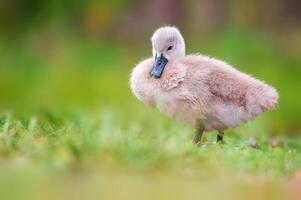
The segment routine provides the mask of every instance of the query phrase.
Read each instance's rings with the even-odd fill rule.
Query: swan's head
[[[164,68],[168,61],[169,60],[171,60],[185,56],[185,43],[183,38],[180,32],[177,28],[169,26],[165,26],[167,27],[162,27],[156,30],[153,35],[151,39],[153,56],[155,60],[155,62],[151,75],[156,78],[160,78],[163,72]]]

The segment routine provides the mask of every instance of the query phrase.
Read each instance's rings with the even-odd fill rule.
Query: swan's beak
[[[156,78],[160,78],[168,61],[169,60],[162,55],[164,54],[161,54],[158,58],[156,55],[155,62],[153,68],[151,72],[151,76],[155,77]]]

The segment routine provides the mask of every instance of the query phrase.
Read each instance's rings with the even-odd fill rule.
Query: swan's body
[[[173,118],[186,123],[193,124],[200,120],[201,126],[199,132],[206,131],[217,130],[221,133],[225,129],[235,127],[242,123],[253,119],[263,112],[272,109],[277,104],[278,96],[276,90],[263,82],[255,79],[246,74],[240,72],[224,62],[206,56],[198,55],[194,55],[182,56],[178,54],[172,57],[165,52],[169,61],[166,65],[160,78],[151,76],[154,65],[155,59],[151,58],[144,60],[135,67],[132,73],[130,81],[132,90],[137,98],[147,105],[156,106],[164,113]],[[154,37],[160,37],[160,32],[165,34],[164,37],[175,28],[171,27],[165,27],[156,31],[152,39],[154,48],[156,48],[156,43],[154,46]],[[175,38],[179,31],[171,37]],[[174,42],[176,52],[177,42]]]

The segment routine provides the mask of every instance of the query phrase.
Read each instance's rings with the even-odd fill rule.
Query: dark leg
[[[204,128],[201,120],[199,118],[196,122],[196,131],[195,136],[193,140],[193,143],[196,144],[200,143],[201,141],[201,139],[203,134]]]
[[[221,130],[219,130],[217,136],[217,143],[222,142],[223,142],[223,140],[224,132]]]

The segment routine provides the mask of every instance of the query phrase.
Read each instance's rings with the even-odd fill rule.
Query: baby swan
[[[140,62],[134,69],[131,75],[130,82],[132,91],[136,97],[146,105],[155,106],[162,112],[176,120],[196,126],[196,134],[193,143],[200,143],[203,132],[208,131],[217,130],[217,142],[223,141],[223,133],[225,129],[232,128],[251,120],[260,114],[275,107],[278,101],[278,95],[276,90],[267,84],[237,70],[226,63],[203,55],[185,55],[185,44],[182,36],[178,29],[174,27],[166,26],[156,30],[151,38],[153,57]]]

